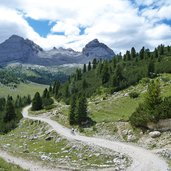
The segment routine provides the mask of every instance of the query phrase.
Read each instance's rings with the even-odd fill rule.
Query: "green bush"
[[[147,123],[149,119],[148,118],[148,111],[147,111],[145,106],[143,105],[145,104],[140,104],[134,113],[130,116],[129,120],[132,126],[139,127],[146,127]]]
[[[132,98],[138,98],[139,97],[139,93],[134,91],[134,92],[129,93],[129,97]]]
[[[43,98],[42,101],[44,107],[52,105],[54,102],[55,101],[51,98]]]
[[[145,85],[150,82],[150,79],[148,78],[142,78],[140,81],[140,83]]]
[[[48,106],[45,106],[44,108],[45,110],[49,110],[54,108],[55,106],[56,105],[52,104]]]
[[[171,118],[171,96],[165,98],[164,99],[160,105],[156,108],[156,113],[158,118],[160,119],[164,119]]]

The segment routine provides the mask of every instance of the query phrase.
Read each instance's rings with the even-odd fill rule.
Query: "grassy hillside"
[[[4,69],[13,73],[19,78],[20,78],[23,80],[27,80],[38,83],[43,84],[51,84],[54,80],[58,80],[62,82],[65,82],[68,78],[68,76],[75,72],[76,68],[81,67],[83,66],[81,65],[66,65],[46,67],[37,65],[33,65],[25,64],[13,63],[15,64],[10,64],[6,67]]]
[[[96,96],[90,100],[89,107],[90,114],[91,118],[97,122],[110,122],[114,121],[123,120],[127,121],[130,116],[135,110],[138,106],[139,103],[143,102],[145,93],[147,89],[147,84],[142,80],[136,86],[132,86],[124,90],[118,92],[111,95],[106,96],[105,94],[100,96]],[[154,79],[158,79],[160,80],[161,88],[161,95],[164,97],[171,96],[171,74],[162,74],[162,75]],[[129,95],[130,92],[136,92],[140,93],[139,97],[137,98],[130,98]]]
[[[58,93],[58,99],[63,99],[68,105],[73,95],[80,96],[80,94],[85,94],[87,98],[93,95],[101,94],[101,88],[108,93],[113,93],[127,88],[132,85],[136,85],[140,80],[147,77],[149,78],[153,78],[157,76],[162,73],[171,73],[171,46],[165,47],[163,45],[159,45],[154,52],[150,52],[149,49],[141,48],[140,52],[136,52],[134,48],[127,52],[123,55],[119,54],[110,60],[106,61],[94,59],[92,63],[91,62],[87,65],[84,65],[83,69],[77,69],[76,71],[60,89]]]
[[[128,120],[131,115],[136,109],[140,103],[144,102],[144,97],[146,93],[147,87],[150,80],[149,78],[146,78],[141,80],[140,79],[139,83],[126,89],[116,92],[112,94],[108,94],[105,89],[101,88],[101,94],[99,95],[95,95],[88,98],[88,113],[90,118],[98,124],[107,123],[111,126],[111,123],[118,121],[128,121]],[[68,117],[69,111],[69,106],[60,102],[56,104],[58,106],[54,109],[58,115],[53,117],[56,120],[62,124],[69,127]],[[162,97],[166,97],[171,96],[171,74],[162,74],[158,77],[153,80],[159,79],[160,81],[161,89],[161,93]],[[132,92],[137,92],[140,96],[136,98],[131,98],[128,94]],[[41,114],[44,111],[40,111]]]
[[[30,82],[28,83],[21,83],[17,85],[17,88],[12,88],[7,86],[1,85],[0,86],[0,97],[7,97],[5,96],[10,95],[14,97],[14,98],[18,95],[23,96],[27,96],[29,93],[33,98],[33,95],[36,94],[34,93],[38,91],[38,92],[42,93],[43,91],[47,86],[47,85],[38,84]]]

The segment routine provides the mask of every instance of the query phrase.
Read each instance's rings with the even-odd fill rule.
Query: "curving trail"
[[[28,111],[31,107],[31,105],[26,107],[25,107],[22,112],[24,118],[28,118],[29,119],[42,121],[47,123],[60,135],[68,139],[71,139],[80,141],[84,142],[88,144],[91,144],[110,149],[114,151],[120,152],[125,154],[131,157],[133,161],[132,165],[126,170],[131,171],[167,171],[168,167],[165,161],[156,155],[149,151],[140,147],[130,144],[121,142],[117,142],[99,138],[90,137],[82,136],[77,134],[75,135],[71,134],[71,130],[48,118],[37,116],[36,117],[28,115]]]
[[[17,165],[26,170],[30,169],[28,170],[33,171],[54,171],[54,169],[45,167],[40,164],[42,163],[38,163],[33,161],[29,161],[20,157],[16,157],[11,155],[4,151],[0,151],[0,157],[4,159],[6,162]],[[62,169],[56,169],[56,171],[65,171]],[[1,171],[1,167],[0,169]]]

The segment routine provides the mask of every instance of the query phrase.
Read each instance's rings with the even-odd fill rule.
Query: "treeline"
[[[14,81],[14,83],[16,79],[17,81],[17,83],[24,82],[28,80],[28,81],[35,82],[40,84],[44,84],[48,85],[54,82],[54,80],[58,80],[63,83],[63,82],[67,81],[68,77],[68,75],[61,71],[60,73],[57,69],[51,70],[47,68],[46,69],[42,68],[36,68],[28,67],[21,65],[17,65],[15,66],[9,67],[1,69],[1,71],[7,73],[5,74],[10,76],[3,76],[3,73],[2,75],[4,79],[8,78],[16,78]],[[13,83],[13,81],[12,79],[7,79],[8,83]],[[0,73],[0,77],[1,79],[1,74]],[[1,80],[0,81],[1,83]]]
[[[82,93],[78,94],[73,94],[70,99],[70,110],[68,118],[69,120],[70,125],[77,125],[82,126],[86,123],[87,124],[91,124],[92,122],[90,118],[88,117],[87,106],[87,101],[86,96]],[[61,100],[59,99],[63,96],[62,95],[60,91],[61,87],[63,86],[59,81],[55,81],[51,86],[50,84],[49,90],[45,89],[43,93],[42,97],[40,97],[40,94],[36,93],[36,94],[33,100],[33,104],[34,104],[34,100],[36,96],[36,99],[39,99],[35,101],[39,101],[38,105],[36,102],[36,106],[38,106],[38,109],[42,109],[43,107],[43,103],[44,105],[46,104],[47,106],[53,104],[48,100],[52,100],[51,97],[52,96],[57,100]],[[70,94],[64,94],[67,96]],[[65,92],[68,93],[68,91]],[[45,99],[46,96],[46,101]]]
[[[70,124],[79,124],[78,117],[78,105],[80,97],[84,96],[86,98],[90,97],[93,95],[99,94],[103,92],[112,93],[121,90],[137,83],[143,78],[147,77],[152,78],[156,77],[159,74],[164,72],[169,73],[171,72],[171,47],[169,46],[165,47],[164,45],[160,45],[152,52],[148,49],[142,48],[138,53],[133,46],[130,51],[127,51],[123,56],[121,53],[117,55],[110,60],[99,60],[95,59],[87,64],[84,64],[82,69],[77,69],[76,72],[69,77],[67,82],[61,85],[57,80],[49,89],[50,94],[55,97],[55,99],[59,100],[63,100],[66,104],[70,104],[71,106],[69,118]],[[87,114],[85,111],[85,118],[87,118]],[[77,101],[73,103],[74,99]]]
[[[130,51],[128,51],[123,55],[119,54],[115,56],[112,60],[99,60],[95,59],[87,64],[84,64],[83,68],[76,70],[75,74],[71,75],[66,83],[61,86],[57,87],[57,90],[55,95],[56,99],[63,100],[68,104],[69,104],[73,95],[79,96],[79,94],[85,94],[86,97],[89,97],[95,94],[101,93],[101,87],[106,88],[107,93],[112,93],[118,91],[127,87],[135,84],[144,77],[148,77],[152,78],[156,76],[160,73],[167,72],[167,73],[171,72],[171,50],[170,46],[166,47],[163,45],[161,45],[155,48],[154,52],[150,52],[150,50],[143,47],[138,53],[133,46]]]
[[[28,94],[28,96],[20,97],[19,94],[15,100],[14,100],[12,96],[8,96],[6,100],[6,98],[0,98],[0,133],[6,133],[15,128],[22,117],[21,111],[22,107],[23,107],[31,103],[31,98]]]
[[[22,81],[24,80],[18,77],[17,76],[16,74],[11,71],[7,69],[0,69],[0,83],[5,85],[8,86],[14,86],[14,87]]]
[[[161,119],[164,119],[171,118],[171,96],[163,98],[161,97],[160,92],[161,92],[159,80],[155,81],[152,81],[149,83],[147,92],[143,103],[139,105],[139,106],[129,119],[131,124],[134,126],[139,127],[146,127],[147,129],[147,124],[150,122],[157,122]]]

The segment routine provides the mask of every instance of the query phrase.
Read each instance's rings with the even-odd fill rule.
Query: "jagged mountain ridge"
[[[80,64],[83,63],[87,63],[95,58],[109,59],[113,57],[115,55],[112,49],[109,48],[109,47],[95,39],[90,42],[83,48],[82,52],[77,52],[70,48],[66,49],[62,48],[63,47],[58,48],[54,48],[50,50],[46,51],[32,41],[28,39],[25,39],[21,37],[16,35],[12,35],[9,39],[0,44],[0,65],[5,65],[9,63],[17,62],[25,64],[33,64],[47,66],[57,65],[68,64],[76,63]]]

